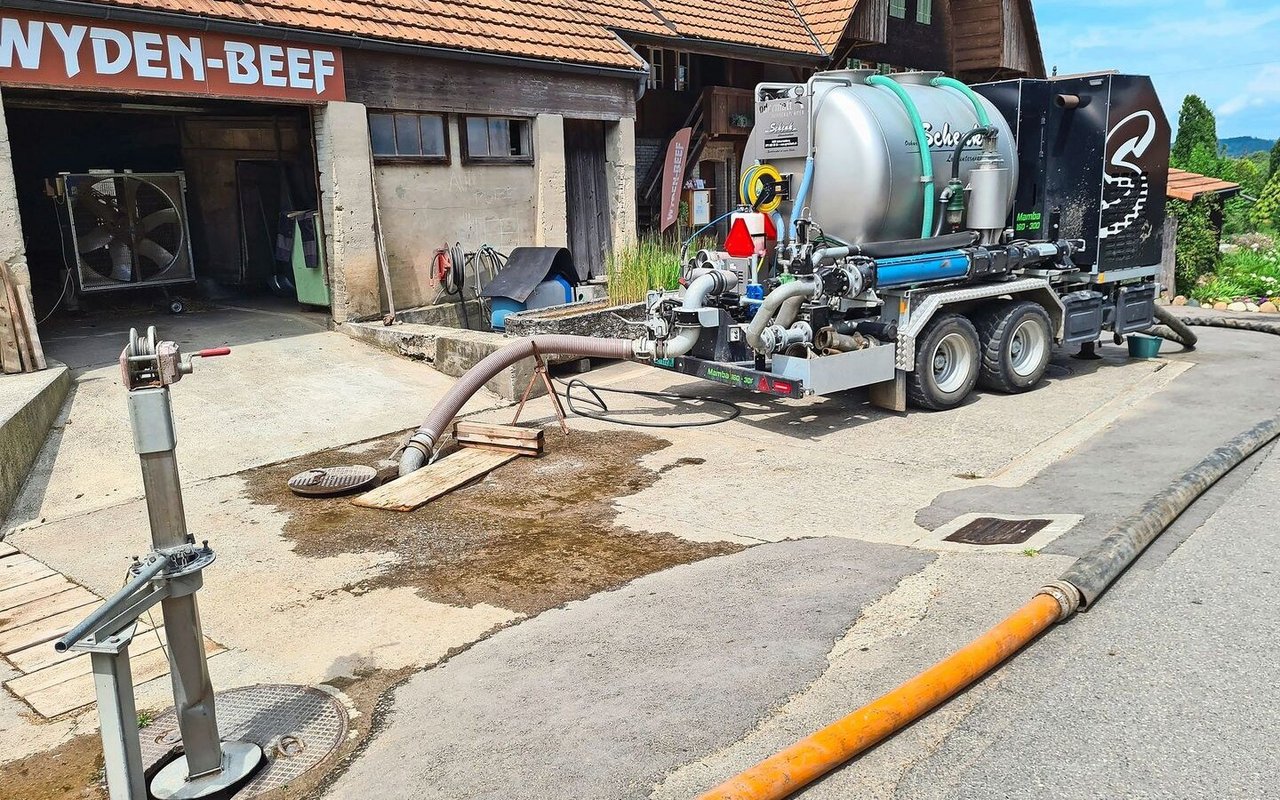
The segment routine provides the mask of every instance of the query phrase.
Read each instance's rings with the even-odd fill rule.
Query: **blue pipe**
[[[886,288],[919,284],[940,280],[962,278],[968,275],[971,260],[963,250],[950,250],[911,256],[880,259],[876,261],[876,286]]]
[[[792,204],[788,230],[790,240],[795,241],[798,237],[796,224],[799,216],[802,212],[812,181],[814,169],[814,159],[812,153],[806,159],[805,168],[799,189]]]

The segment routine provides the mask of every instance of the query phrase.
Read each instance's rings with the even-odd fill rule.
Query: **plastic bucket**
[[[1163,341],[1162,338],[1139,335],[1132,335],[1127,338],[1130,357],[1145,359],[1157,358]]]

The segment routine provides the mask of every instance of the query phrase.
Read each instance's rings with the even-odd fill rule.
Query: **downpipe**
[[[509,366],[535,355],[568,355],[629,360],[676,357],[691,350],[700,336],[701,325],[680,325],[675,336],[655,342],[648,339],[612,339],[567,335],[541,335],[519,340],[490,354],[467,371],[432,410],[422,425],[407,441],[399,459],[398,474],[404,476],[426,465],[434,455],[437,442],[464,404],[489,381]],[[686,288],[681,307],[683,312],[698,312],[705,308],[708,296],[735,288],[738,278],[732,271],[710,270],[695,277]]]
[[[1059,579],[1045,586],[1020,609],[958,651],[874,701],[753,766],[700,796],[700,800],[781,800],[803,788],[947,702],[1036,639],[1049,628],[1097,602],[1100,596],[1181,513],[1223,476],[1280,435],[1280,415],[1256,425],[1215,450],[1146,503],[1141,510],[1118,523],[1098,545],[1074,563]]]

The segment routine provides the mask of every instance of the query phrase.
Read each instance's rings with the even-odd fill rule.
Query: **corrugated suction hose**
[[[632,359],[635,354],[635,342],[625,339],[609,339],[568,335],[540,335],[517,341],[490,354],[465,373],[432,410],[422,425],[408,441],[399,461],[399,475],[406,475],[424,466],[430,458],[441,435],[466,402],[490,380],[512,364],[535,355],[567,355],[616,359]]]
[[[881,697],[737,775],[701,796],[699,800],[782,800],[929,713],[977,681],[1055,624],[1073,616],[1080,607],[1092,604],[1183,511],[1219,479],[1280,435],[1280,416],[1267,419],[1218,448],[1150,500],[1137,513],[1121,521],[1097,546],[1075,562],[1060,579],[1046,586],[1025,605],[973,642]],[[1267,332],[1280,332],[1280,326],[1271,325]]]

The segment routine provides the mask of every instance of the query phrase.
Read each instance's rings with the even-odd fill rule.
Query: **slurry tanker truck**
[[[631,340],[546,335],[522,340],[492,355],[467,374],[409,442],[400,466],[403,473],[425,464],[445,426],[468,396],[505,365],[538,352],[635,359],[704,379],[786,398],[820,395],[866,386],[874,403],[889,408],[951,409],[979,386],[1001,392],[1025,392],[1042,380],[1054,345],[1090,350],[1105,335],[1121,337],[1153,326],[1161,258],[1170,130],[1149,77],[1105,73],[1011,80],[971,86],[930,71],[883,75],[864,69],[818,72],[804,83],[761,83],[754,91],[755,120],[740,173],[739,200],[722,247],[697,251],[685,265],[680,290],[648,293],[643,335]]]

